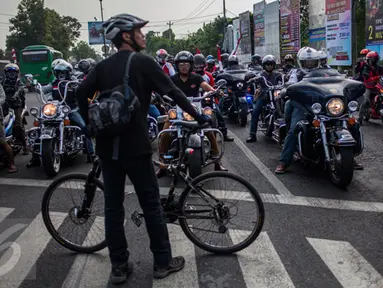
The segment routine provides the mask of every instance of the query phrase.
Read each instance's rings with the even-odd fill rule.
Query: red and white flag
[[[11,50],[12,54],[12,59],[15,64],[17,63],[17,58],[15,49],[13,49]]]

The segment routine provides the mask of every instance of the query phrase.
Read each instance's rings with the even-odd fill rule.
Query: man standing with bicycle
[[[114,140],[107,138],[96,137],[96,153],[100,159],[105,187],[105,223],[106,237],[112,268],[110,279],[113,284],[124,283],[133,270],[133,264],[128,260],[129,256],[124,227],[125,212],[123,207],[125,179],[127,174],[134,187],[144,214],[146,225],[150,240],[150,247],[154,257],[154,268],[153,277],[158,278],[163,278],[184,268],[185,262],[183,257],[172,257],[165,217],[160,201],[159,188],[151,157],[152,151],[148,136],[148,131],[146,119],[150,104],[152,91],[157,91],[164,95],[168,95],[185,111],[201,123],[209,121],[208,117],[198,114],[181,91],[171,81],[164,73],[154,59],[141,53],[136,53],[132,58],[129,76],[129,85],[140,102],[140,107],[136,108],[130,123],[126,126],[126,133],[119,135],[118,160],[113,160],[114,148]],[[96,66],[78,88],[76,95],[81,113],[88,124],[88,101],[98,89],[101,92],[110,91],[124,83],[127,61],[132,52],[138,52],[146,47],[145,35],[140,30],[149,22],[128,14],[119,14],[106,21],[103,25],[107,39],[112,41],[119,51]]]

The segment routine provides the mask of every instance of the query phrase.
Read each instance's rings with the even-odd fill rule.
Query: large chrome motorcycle
[[[298,122],[295,129],[298,140],[297,149],[302,162],[312,164],[322,164],[324,168],[328,173],[333,184],[339,188],[343,188],[347,187],[353,178],[354,157],[363,152],[363,137],[357,119],[352,115],[358,108],[358,104],[355,100],[364,94],[365,88],[362,83],[352,80],[346,79],[335,70],[321,69],[312,72],[300,82],[289,86],[280,93],[282,98],[290,98],[306,115],[306,120]]]
[[[162,156],[166,163],[170,163],[177,159],[181,155],[185,155],[185,159],[183,159],[183,163],[188,171],[190,177],[194,178],[201,174],[204,167],[219,162],[224,153],[224,144],[222,140],[219,155],[212,155],[211,150],[211,144],[209,139],[206,135],[207,132],[218,134],[220,139],[223,140],[223,135],[220,130],[209,126],[212,125],[200,125],[187,113],[177,106],[176,109],[169,109],[168,114],[169,120],[172,125],[169,129],[164,129],[159,133],[158,138],[164,133],[170,133],[174,136],[169,150],[167,154]],[[226,85],[226,80],[221,80],[217,82],[217,87],[216,91],[209,92],[200,97],[187,97],[198,113],[207,115],[212,118],[212,124],[217,122],[211,107],[202,108],[201,101],[207,98],[211,98],[214,94],[218,93],[221,88]]]
[[[61,95],[61,89],[58,90],[62,99],[61,101],[53,100],[46,100],[46,96],[43,94],[41,85],[34,80],[34,84],[39,92],[38,98],[43,105],[41,108],[32,107],[29,112],[34,118],[34,127],[28,131],[28,141],[33,154],[37,155],[41,158],[44,171],[48,177],[53,177],[57,175],[60,169],[62,162],[67,162],[73,160],[84,148],[84,137],[81,130],[78,126],[74,126],[70,124],[69,116],[71,109],[65,102],[68,89],[73,89],[78,85],[78,81],[61,81],[58,85],[59,88],[64,88],[64,96]]]

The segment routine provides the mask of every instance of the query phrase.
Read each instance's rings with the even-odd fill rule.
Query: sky
[[[129,13],[150,21],[145,32],[152,30],[162,32],[168,28],[166,24],[169,20],[173,20],[174,24],[172,28],[177,38],[183,38],[189,33],[197,30],[202,26],[203,22],[209,22],[215,18],[218,14],[223,12],[223,4],[222,0],[197,0],[193,1],[187,0],[141,0],[137,1],[129,0],[103,0],[104,16],[104,20],[116,14],[123,13]],[[87,21],[94,21],[94,17],[101,21],[100,3],[99,0],[45,0],[45,6],[56,10],[59,14],[71,16],[77,18],[82,25],[80,40],[88,41],[87,26]],[[18,0],[1,0],[0,23],[0,49],[4,49],[5,45],[6,35],[9,34],[9,19],[17,13],[17,5],[21,2]],[[261,0],[226,0],[227,17],[234,17],[243,12],[248,11],[252,11],[253,4]],[[94,48],[100,50],[100,46],[95,45]]]

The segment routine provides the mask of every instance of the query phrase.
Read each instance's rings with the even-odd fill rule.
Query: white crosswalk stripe
[[[39,279],[35,266],[50,241],[54,241],[43,224],[41,212],[34,219],[19,231],[20,235],[12,242],[7,234],[12,228],[0,230],[0,288],[17,288],[21,286],[26,287],[23,283],[25,280],[38,282],[32,287],[45,287],[50,288],[49,283],[38,283]],[[305,238],[313,248],[313,253],[317,253],[339,283],[334,283],[334,287],[361,288],[383,288],[383,276],[348,242],[314,238]],[[238,252],[236,258],[239,264],[240,270],[237,277],[243,277],[244,286],[237,288],[294,288],[299,282],[288,274],[286,267],[295,263],[285,263],[274,246],[267,232],[262,232],[254,243],[245,250]],[[145,278],[148,284],[143,284],[138,287],[171,288],[181,287],[194,288],[202,288],[213,287],[201,281],[197,255],[195,247],[184,234],[181,228],[176,225],[168,225],[173,255],[183,255],[186,260],[186,266],[182,272],[173,274],[162,280],[151,280],[151,271],[136,269],[147,274]],[[107,286],[111,266],[110,266],[107,248],[93,254],[78,254],[70,265],[60,285],[54,287],[71,288],[95,288]],[[84,245],[94,238],[103,239],[104,229],[98,229],[103,225],[104,217],[96,217],[84,240]],[[8,219],[15,210],[8,207],[0,207],[0,225]],[[56,229],[63,223],[67,214],[63,213],[51,212]],[[233,243],[237,236],[241,238],[248,236],[249,232],[241,230],[229,230]],[[51,268],[45,273],[55,273],[56,267]],[[217,261],[225,261],[225,258],[217,255]],[[318,281],[320,281],[321,273],[317,271]],[[44,265],[44,261],[39,261],[38,265]],[[150,247],[141,247],[146,250]],[[228,271],[222,271],[223,275]]]

